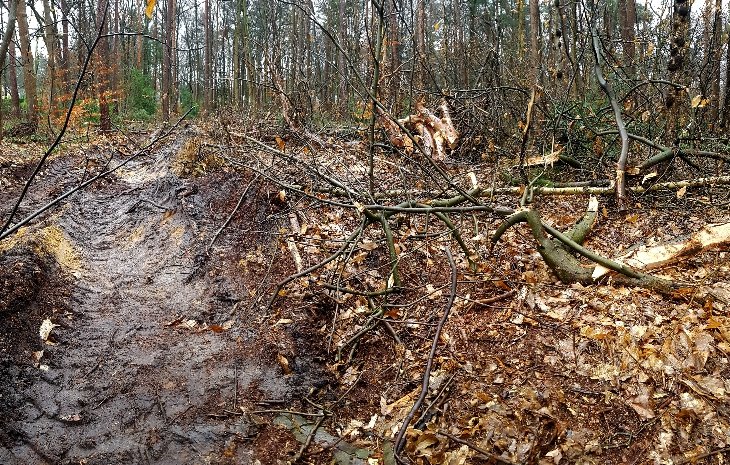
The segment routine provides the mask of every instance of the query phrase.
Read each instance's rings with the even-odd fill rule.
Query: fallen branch
[[[431,371],[441,332],[447,320],[454,302],[456,294],[457,278],[457,270],[451,253],[448,247],[444,249],[447,256],[451,270],[451,277],[450,296],[441,319],[437,327],[433,338],[430,352],[427,361],[423,377],[421,392],[418,398],[405,418],[401,427],[394,440],[394,455],[399,462],[403,462],[399,456],[405,444],[404,438],[406,431],[416,412],[422,404],[428,392]]]
[[[651,289],[667,295],[673,295],[686,285],[644,273],[626,265],[601,256],[583,246],[574,239],[584,240],[589,230],[576,231],[566,234],[550,226],[543,223],[537,211],[533,209],[528,209],[519,212],[509,218],[495,233],[492,238],[493,247],[508,228],[522,222],[526,222],[530,227],[533,237],[538,243],[538,251],[547,265],[563,283],[573,283],[577,282],[586,285],[595,284],[596,280],[594,274],[595,267],[591,268],[583,266],[571,252],[575,252],[608,269],[620,273],[612,279],[617,283]],[[586,221],[581,221],[585,228],[590,223]],[[552,240],[547,237],[546,233],[554,237]],[[586,215],[590,216],[592,212],[588,211]]]
[[[206,254],[210,250],[221,233],[229,224],[236,213],[243,203],[246,196],[253,184],[259,177],[258,173],[248,185],[240,197],[236,205],[229,215],[226,220],[223,224],[217,231],[206,249]]]
[[[308,448],[315,436],[317,431],[323,422],[326,417],[324,413],[322,413],[310,431],[306,438],[306,439],[290,463],[295,464],[299,462],[307,448]]]

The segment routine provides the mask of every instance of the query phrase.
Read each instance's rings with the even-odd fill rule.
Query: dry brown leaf
[[[277,354],[277,361],[282,369],[283,373],[286,375],[288,375],[292,373],[292,371],[290,367],[289,362],[287,358],[281,354]]]

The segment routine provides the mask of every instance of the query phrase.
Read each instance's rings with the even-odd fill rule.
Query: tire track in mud
[[[8,427],[15,444],[0,446],[0,462],[8,464],[63,463],[111,464],[152,463],[221,463],[223,451],[235,463],[252,463],[252,451],[234,443],[250,426],[243,416],[223,421],[208,416],[231,406],[236,376],[238,389],[254,386],[267,398],[282,399],[291,395],[293,381],[282,377],[279,368],[257,360],[236,360],[230,355],[257,332],[238,323],[225,333],[187,331],[165,326],[179,316],[194,319],[214,300],[207,276],[194,276],[203,247],[197,220],[205,208],[194,186],[172,174],[169,160],[176,149],[174,145],[158,154],[155,160],[137,162],[108,185],[79,193],[56,220],[85,263],[74,284],[68,327],[56,330],[60,344],[46,347],[43,362],[50,367],[29,379],[15,379],[25,403]]]

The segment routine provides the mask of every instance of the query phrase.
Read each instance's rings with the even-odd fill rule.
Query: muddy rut
[[[257,425],[239,412],[230,413],[254,391],[259,399],[287,399],[308,383],[298,376],[282,376],[281,368],[269,357],[257,356],[256,342],[261,334],[250,319],[237,315],[241,289],[232,284],[232,277],[206,271],[205,245],[220,222],[210,216],[211,200],[193,181],[179,178],[170,168],[178,143],[148,158],[121,169],[113,179],[78,194],[47,221],[59,226],[80,257],[81,268],[73,273],[68,314],[51,317],[60,326],[52,330],[58,344],[45,346],[40,368],[27,367],[10,370],[12,391],[14,411],[4,421],[5,438],[0,445],[0,464],[25,463],[253,463],[257,454],[246,440],[256,432]],[[199,330],[203,324],[224,326],[226,331]]]

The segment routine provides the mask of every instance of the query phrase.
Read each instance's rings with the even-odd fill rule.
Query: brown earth
[[[346,264],[325,268],[288,286],[270,309],[266,305],[276,283],[296,270],[287,238],[295,241],[305,267],[315,264],[337,248],[359,220],[352,213],[287,194],[214,155],[226,136],[190,127],[143,158],[70,198],[65,204],[0,245],[0,463],[265,463],[393,463],[388,444],[417,398],[434,331],[449,296],[450,270],[442,249],[449,245],[457,258],[458,280],[456,300],[439,342],[426,401],[411,423],[405,454],[416,464],[512,463],[561,464],[727,463],[730,458],[730,309],[721,303],[698,304],[690,294],[668,298],[648,291],[601,284],[589,287],[560,284],[543,264],[526,229],[512,228],[491,253],[486,238],[501,221],[480,216],[467,242],[479,264],[478,273],[469,273],[465,258],[434,221],[425,227],[423,215],[393,219],[393,233],[401,255],[399,268],[405,289],[387,300],[391,332],[382,324],[356,338],[372,314],[364,297],[330,293],[322,284],[332,282],[372,291],[382,285],[388,264],[381,230],[370,227]],[[635,197],[631,213],[617,212],[608,200],[587,246],[610,257],[633,245],[682,237],[709,222],[730,221],[727,189],[709,188],[678,199],[674,192]],[[114,150],[132,151],[134,144],[119,138],[71,148],[51,160],[20,211],[24,215],[106,165]],[[728,250],[710,250],[660,272],[698,285],[730,283]],[[32,147],[5,147],[0,162],[0,203],[5,213],[32,167]],[[540,198],[535,201],[546,220],[565,230],[582,215],[583,198]],[[355,180],[364,154],[348,149],[323,154],[322,165],[341,179]],[[208,245],[250,184],[240,209],[212,247]],[[488,164],[468,163],[480,179],[492,179]],[[45,318],[55,324],[46,343],[38,335]],[[290,183],[304,176],[288,165],[281,168]],[[387,159],[378,175],[385,179],[395,163]],[[287,152],[313,156],[302,147],[286,146]],[[289,215],[294,213],[302,225],[292,233]],[[458,225],[471,232],[470,214]],[[515,200],[505,197],[494,202],[512,206]],[[281,411],[295,411],[307,417],[288,417]],[[317,434],[310,431],[325,413]],[[302,445],[310,434],[314,439],[304,451]]]

